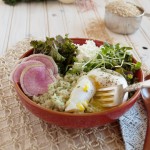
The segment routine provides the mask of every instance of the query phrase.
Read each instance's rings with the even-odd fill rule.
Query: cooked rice
[[[44,95],[38,96],[33,96],[32,100],[38,104],[46,108],[60,111],[64,111],[65,107],[65,104],[68,99],[69,99],[70,95],[71,92],[73,88],[77,82],[78,78],[84,74],[81,74],[80,76],[73,74],[75,75],[69,74],[68,74],[63,77],[59,77],[59,79],[55,82],[49,85],[49,87],[48,92],[43,94]]]

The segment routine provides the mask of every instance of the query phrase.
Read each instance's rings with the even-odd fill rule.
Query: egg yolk
[[[81,111],[84,111],[85,110],[84,106],[80,103],[78,103],[76,104],[77,108]]]
[[[82,102],[82,103],[84,107],[88,107],[88,101],[86,100]]]
[[[94,85],[96,89],[99,89],[101,86],[97,79],[96,80],[96,76],[92,75],[89,76],[89,77],[93,82]]]
[[[84,93],[85,92],[88,92],[89,86],[87,85],[86,84],[83,88]]]

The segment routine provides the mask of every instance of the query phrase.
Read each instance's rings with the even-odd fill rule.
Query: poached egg
[[[87,108],[90,101],[93,97],[95,94],[97,89],[107,87],[118,85],[122,84],[124,88],[128,86],[126,79],[120,74],[112,70],[98,68],[92,70],[86,75],[85,75],[80,78],[79,79],[76,85],[73,89],[70,96],[69,100],[67,101],[65,111],[70,112],[85,112],[83,111]],[[128,97],[128,93],[127,92],[124,96],[123,100],[119,100],[121,101],[119,102],[126,101]]]

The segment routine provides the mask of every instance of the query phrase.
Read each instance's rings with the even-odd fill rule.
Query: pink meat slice
[[[23,61],[35,60],[40,61],[45,64],[48,69],[51,69],[55,77],[56,75],[57,77],[58,72],[58,68],[55,62],[52,57],[42,54],[33,54],[25,58],[24,59]]]
[[[22,72],[20,79],[20,84],[22,88],[22,89],[26,95],[30,96],[34,96],[34,95],[36,96],[42,94],[43,94],[48,91],[48,85],[54,82],[55,81],[55,77],[50,73],[46,66],[37,64],[33,64],[33,65],[26,67]]]
[[[21,82],[20,81],[20,78],[21,74],[25,67],[35,64],[44,65],[42,62],[34,60],[29,60],[31,61],[21,62],[21,63],[16,65],[16,66],[12,72],[10,76],[11,81],[17,83]]]

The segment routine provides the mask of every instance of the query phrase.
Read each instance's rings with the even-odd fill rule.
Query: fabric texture
[[[142,97],[139,97],[138,101],[136,102],[132,108],[121,117],[119,119],[121,130],[123,138],[125,145],[125,149],[128,150],[143,150],[144,143],[147,127],[147,117],[146,110],[144,104],[142,100]],[[142,68],[144,75],[145,76],[146,76],[150,74],[150,71],[147,66],[143,64],[142,63]]]
[[[144,105],[143,106],[142,98],[140,98],[129,111],[122,116],[119,120],[120,120],[120,124],[122,132],[123,140],[124,138],[125,146],[126,150],[143,150],[144,141],[146,132],[147,124],[147,117]]]
[[[66,129],[47,123],[36,117],[32,114],[22,105],[10,80],[10,74],[15,65],[18,61],[20,56],[25,52],[30,49],[30,43],[29,45],[31,39],[27,39],[18,43],[13,47],[9,49],[3,57],[0,57],[0,150],[43,150],[124,150],[124,144],[122,138],[118,121],[104,126],[88,129]]]
[[[13,47],[9,49],[3,57],[0,57],[0,120],[0,150],[33,150],[37,149],[48,150],[125,150],[142,150],[145,138],[147,118],[146,114],[141,98],[136,102],[134,106],[117,121],[113,123],[100,127],[88,129],[66,129],[53,125],[47,123],[36,117],[32,114],[21,104],[19,99],[10,80],[10,74],[15,65],[18,61],[20,56],[25,52],[31,48],[30,43],[31,39],[27,39],[18,43]],[[121,131],[119,130],[121,126]]]

